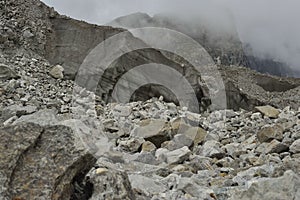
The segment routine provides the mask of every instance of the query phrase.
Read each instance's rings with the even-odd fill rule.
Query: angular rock
[[[299,187],[300,183],[300,177],[297,175],[292,171],[286,171],[283,176],[276,178],[272,178],[260,179],[249,184],[251,184],[251,185],[248,189],[234,193],[229,199],[232,200],[241,199],[245,200],[262,199],[268,200],[279,199],[295,199],[295,200],[300,198],[300,191]]]
[[[156,147],[160,147],[161,144],[166,141],[170,139],[170,135],[168,131],[168,129],[166,129],[166,122],[163,120],[158,120],[145,120],[141,122],[141,126],[133,130],[132,136],[144,138],[147,141],[149,141],[153,143]]]
[[[28,115],[33,113],[37,111],[37,107],[35,106],[27,105],[29,106],[14,105],[10,105],[12,106],[5,107],[3,110],[2,115],[2,119],[5,120],[9,119],[10,117],[17,116],[19,117],[23,115]]]
[[[185,135],[181,134],[176,134],[178,135],[175,135],[173,139],[171,141],[167,141],[162,144],[161,147],[164,148],[165,148],[171,151],[178,149],[179,149],[185,146],[190,147],[193,145],[193,140]]]
[[[127,117],[131,114],[132,108],[129,106],[116,105],[113,110],[113,114],[119,117]]]
[[[269,154],[270,153],[280,153],[288,151],[289,147],[286,145],[274,139],[275,140],[273,140],[269,143],[263,143],[259,146],[257,147],[256,152]]]
[[[132,190],[130,182],[128,177],[126,173],[119,171],[111,169],[105,169],[105,167],[103,171],[102,169],[100,174],[99,169],[95,169],[93,170],[89,173],[90,179],[90,181],[93,186],[93,191],[92,195],[90,199],[92,200],[105,199],[123,199],[128,200],[135,199],[135,196]]]
[[[154,195],[165,192],[167,189],[165,186],[158,181],[154,181],[156,180],[140,175],[136,174],[132,174],[130,175],[129,176],[129,180],[133,189],[134,190],[145,195],[147,197],[151,197]]]
[[[156,146],[152,143],[149,141],[147,141],[143,143],[142,146],[142,152],[149,152],[154,153],[156,150]]]
[[[18,78],[18,76],[15,71],[8,66],[3,64],[0,64],[0,80],[7,80],[11,79]]]
[[[137,156],[134,160],[135,162],[139,162],[151,165],[158,165],[159,163],[159,162],[152,153],[148,152],[140,152],[142,153],[138,153],[135,155],[133,156]]]
[[[137,152],[141,146],[145,141],[143,138],[130,138],[130,139],[118,141],[120,148],[121,148],[126,151],[131,152]]]
[[[188,129],[184,132],[184,135],[193,140],[194,146],[196,146],[203,142],[205,139],[207,135],[207,132],[201,128],[199,127],[192,127]]]
[[[40,125],[40,126],[57,125],[59,121],[56,116],[56,111],[52,109],[44,109],[46,110],[41,110],[37,112],[30,115],[26,115],[22,116],[13,123],[13,125],[19,124],[22,123],[32,123]]]
[[[48,127],[43,129],[37,125],[29,124],[22,124],[5,128],[0,130],[1,143],[0,148],[5,148],[0,151],[1,159],[1,177],[1,185],[4,186],[0,193],[2,198],[17,199],[40,199],[41,197],[45,199],[70,199],[74,188],[73,181],[76,177],[88,171],[96,161],[88,152],[79,149],[75,142],[75,138],[71,129],[63,126]]]
[[[282,140],[283,138],[283,133],[284,129],[279,125],[273,125],[271,126],[267,125],[262,128],[262,129],[257,132],[257,137],[259,141],[259,142],[264,143],[262,142],[267,142],[273,139]]]
[[[169,152],[165,154],[167,161],[168,164],[177,164],[181,163],[187,159],[188,159],[190,154],[191,154],[191,152],[188,147],[184,146],[186,147],[183,147],[179,149],[172,151]]]
[[[263,115],[268,117],[271,118],[277,118],[280,113],[281,112],[277,109],[271,106],[267,105],[268,106],[259,106],[254,108],[263,114]]]
[[[299,139],[295,141],[294,141],[290,147],[290,152],[295,153],[295,154],[300,153],[300,139]]]
[[[199,155],[202,156],[213,158],[217,158],[219,159],[225,156],[225,152],[220,148],[221,144],[219,142],[212,140],[208,140],[210,141],[206,141],[202,147],[200,149]]]
[[[64,77],[64,73],[63,75],[64,69],[62,66],[58,65],[54,66],[50,71],[49,74],[54,78],[59,79],[63,79]]]

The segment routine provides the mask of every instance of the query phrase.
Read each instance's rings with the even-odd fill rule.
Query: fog
[[[162,13],[176,14],[177,17],[181,17],[196,22],[200,20],[225,30],[234,24],[234,28],[242,42],[250,44],[253,49],[256,56],[273,58],[278,61],[285,62],[295,69],[300,69],[300,11],[299,13],[300,4],[300,0],[203,0],[83,0],[42,0],[47,4],[54,7],[58,12],[72,17],[78,19],[98,24],[105,24],[118,17],[130,14],[136,12],[144,12],[152,15]]]

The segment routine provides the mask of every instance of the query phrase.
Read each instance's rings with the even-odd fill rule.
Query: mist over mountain
[[[223,22],[223,26],[218,26],[219,23],[208,23],[209,20],[205,18],[205,14],[200,18],[198,17],[199,20],[195,21],[191,18],[192,15],[186,16],[185,17],[177,16],[171,13],[165,14],[157,14],[152,17],[144,13],[137,12],[126,16],[120,17],[107,24],[114,27],[120,27],[129,29],[148,27],[158,27],[172,29],[188,35],[205,48],[215,62],[228,66],[233,65],[244,66],[260,72],[280,76],[298,76],[298,72],[289,67],[287,63],[281,62],[270,56],[260,56],[255,53],[251,45],[247,43],[246,44],[242,42],[237,31],[234,21],[230,13],[226,14],[222,17]],[[194,18],[198,18],[195,15]]]
[[[297,25],[299,17],[298,10],[300,2],[295,0],[279,1],[281,0],[267,0],[261,1],[257,0],[251,1],[224,0],[200,1],[192,0],[187,2],[180,0],[166,0],[160,1],[156,0],[150,1],[126,0],[114,0],[110,1],[106,0],[97,1],[97,0],[80,1],[64,0],[66,1],[50,0],[43,0],[48,4],[55,7],[57,11],[76,18],[99,24],[106,24],[119,17],[138,12],[147,13],[151,16],[162,14],[166,16],[175,16],[182,21],[188,21],[191,27],[195,24],[202,24],[216,30],[216,32],[224,36],[227,33],[233,31],[235,36],[242,42],[245,53],[248,54],[248,58],[252,58],[249,62],[252,68],[262,72],[270,73],[270,70],[274,69],[272,74],[287,76],[300,76],[299,68],[300,64],[300,41],[299,39],[300,31]],[[294,69],[290,71],[289,67]]]

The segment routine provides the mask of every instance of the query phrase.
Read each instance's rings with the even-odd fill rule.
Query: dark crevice
[[[91,198],[94,190],[94,185],[90,182],[89,177],[86,177],[87,172],[88,173],[87,169],[86,171],[80,173],[75,176],[72,182],[73,190],[73,192],[70,198],[70,200],[87,200]]]

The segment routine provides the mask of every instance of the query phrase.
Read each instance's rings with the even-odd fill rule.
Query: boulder
[[[279,125],[270,125],[272,126],[267,125],[263,127],[257,133],[257,137],[260,143],[261,142],[267,142],[273,139],[281,140],[283,139],[283,135],[284,129]]]
[[[245,200],[262,199],[268,200],[281,199],[295,199],[295,200],[300,198],[300,191],[299,187],[300,183],[300,177],[292,171],[286,171],[283,176],[276,178],[267,178],[259,179],[250,183],[250,187],[247,189],[243,191],[239,191],[233,194],[229,199],[232,200],[241,199]]]
[[[165,121],[160,119],[156,119],[158,120],[145,120],[141,122],[141,126],[134,129],[132,134],[131,135],[135,137],[138,137],[143,138],[147,141],[149,141],[153,143],[156,147],[160,147],[162,143],[170,139],[170,135],[166,126],[167,125]]]
[[[63,71],[64,73],[64,68],[62,66],[58,65],[55,66],[50,70],[49,74],[54,78],[58,79],[62,79],[64,78]]]
[[[295,153],[295,154],[300,153],[300,139],[299,139],[295,141],[294,141],[290,147],[290,152]]]
[[[75,142],[75,138],[71,129],[64,126],[47,127],[43,128],[37,125],[31,124],[19,124],[21,125],[12,126],[0,129],[0,157],[1,155],[0,163],[1,185],[0,194],[2,198],[15,199],[45,199],[70,199],[74,188],[73,181],[82,174],[86,173],[96,161],[92,155],[77,146]]]
[[[56,116],[57,112],[55,110],[51,109],[45,109],[43,110],[39,110],[39,111],[29,115],[26,115],[22,116],[13,123],[13,125],[19,124],[22,123],[32,123],[37,124],[41,126],[54,125],[56,125],[60,122],[59,121]]]
[[[154,181],[156,180],[140,175],[136,174],[133,174],[129,175],[129,178],[132,188],[138,192],[139,192],[143,194],[148,197],[150,197],[152,196],[166,191],[167,189],[164,185],[157,181]]]
[[[210,141],[206,141],[202,147],[200,149],[199,155],[202,156],[213,158],[217,158],[219,159],[225,156],[225,153],[223,149],[221,149],[221,144],[219,142],[212,140],[208,140]]]
[[[19,77],[14,70],[10,67],[6,65],[2,64],[0,64],[0,80],[7,80],[17,78]]]
[[[186,147],[183,147],[179,149],[172,151],[166,153],[165,156],[168,164],[178,164],[183,162],[188,159],[191,153],[191,152],[188,147],[184,146]]]
[[[260,112],[265,116],[269,117],[270,118],[277,118],[280,113],[281,112],[277,109],[271,106],[267,105],[268,106],[261,106],[255,107],[256,110]]]
[[[129,138],[131,139],[123,140],[118,141],[119,145],[120,148],[126,151],[133,152],[137,152],[141,146],[145,141],[143,138]]]
[[[282,143],[275,139],[273,140],[269,143],[263,143],[257,147],[256,152],[261,153],[267,153],[265,154],[274,153],[280,153],[288,151],[289,147],[286,145]]]
[[[184,134],[184,135],[193,140],[194,147],[195,146],[196,146],[203,142],[205,139],[207,135],[207,132],[203,129],[199,127],[191,127],[185,131]]]
[[[89,180],[93,187],[92,191],[91,200],[106,199],[121,199],[128,200],[135,199],[135,196],[132,190],[131,184],[128,177],[126,173],[112,169],[100,168],[96,169],[93,169],[89,174],[90,180]]]
[[[142,152],[148,152],[155,153],[156,150],[156,146],[152,143],[149,141],[147,141],[143,143],[142,146]]]
[[[179,134],[175,135],[173,139],[171,141],[167,141],[165,142],[161,145],[162,147],[167,149],[171,151],[178,149],[179,149],[185,146],[190,147],[193,145],[193,140],[186,136],[182,134]]]

